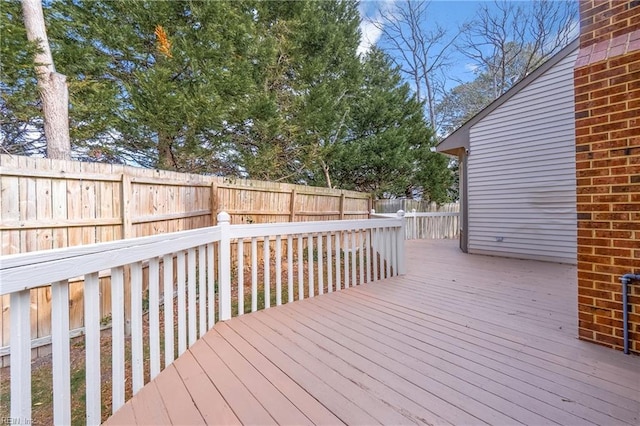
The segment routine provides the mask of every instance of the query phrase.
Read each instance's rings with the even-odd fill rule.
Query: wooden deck
[[[537,424],[587,425],[640,424],[640,358],[577,340],[575,267],[564,265],[461,254],[452,240],[408,241],[407,275],[250,314],[219,324],[108,420],[107,424],[412,424]]]

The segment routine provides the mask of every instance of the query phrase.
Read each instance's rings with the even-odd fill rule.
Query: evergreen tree
[[[431,152],[430,148],[434,145],[433,131],[426,124],[422,105],[412,95],[408,84],[402,82],[399,70],[393,67],[390,58],[380,50],[374,49],[366,56],[363,66],[363,81],[357,99],[353,102],[352,116],[349,125],[349,140],[342,145],[333,165],[339,187],[374,193],[380,198],[395,197],[422,198],[442,203],[447,200],[446,190],[451,182],[451,174],[447,168],[448,160],[443,155]]]
[[[267,65],[258,76],[257,87],[261,88],[255,99],[250,117],[241,128],[234,128],[230,135],[239,149],[237,162],[244,165],[246,174],[254,178],[332,186],[328,166],[328,160],[345,131],[350,102],[357,90],[360,65],[356,52],[359,41],[357,4],[353,1],[327,0],[328,1],[260,2],[256,4],[256,18],[267,56],[265,61]]]
[[[216,135],[224,129],[225,124],[242,115],[252,87],[256,48],[260,46],[253,32],[253,9],[248,2],[103,1],[61,0],[48,4],[46,12],[50,39],[59,71],[68,76],[71,102],[72,138],[76,149],[84,147],[87,155],[120,161],[136,162],[144,166],[183,170],[209,172],[219,171],[224,161]],[[4,70],[2,82],[25,94],[17,79],[6,80]],[[3,20],[13,27],[16,23],[17,16],[3,14]]]

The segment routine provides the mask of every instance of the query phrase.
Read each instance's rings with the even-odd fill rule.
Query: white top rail
[[[57,249],[6,256],[2,257],[0,265],[0,296],[18,291],[31,289],[47,285],[54,282],[143,260],[207,243],[220,240],[220,230],[218,226],[145,237]],[[25,282],[25,276],[30,277]]]
[[[459,212],[406,212],[405,215],[406,218],[413,217],[448,217],[459,216]],[[370,217],[388,218],[392,218],[397,217],[397,214],[393,213],[373,213]]]
[[[0,295],[3,295],[44,286],[54,282],[159,256],[205,244],[221,240],[221,226],[215,226],[179,232],[101,243],[11,255],[1,257],[0,268]],[[299,234],[332,232],[356,229],[373,229],[377,227],[402,227],[402,219],[394,214],[391,218],[367,220],[353,220],[313,222],[298,222],[240,225],[230,225],[230,239]],[[30,278],[25,282],[25,275]]]

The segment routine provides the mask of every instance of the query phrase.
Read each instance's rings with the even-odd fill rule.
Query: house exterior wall
[[[574,114],[573,68],[577,54],[577,49],[470,128],[470,153],[468,159],[468,203],[469,207],[468,252],[569,263],[576,263],[576,244]]]
[[[576,143],[578,239],[578,292],[579,338],[619,349],[623,346],[623,312],[620,278],[625,273],[640,273],[640,1],[617,1],[583,0],[580,4],[581,31],[579,56],[574,69],[576,105]],[[629,309],[630,351],[640,353],[640,283],[631,286]]]

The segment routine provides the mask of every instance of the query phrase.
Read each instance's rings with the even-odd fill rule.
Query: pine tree
[[[382,50],[372,49],[366,57],[363,66],[363,81],[353,108],[349,131],[349,139],[341,147],[340,152],[333,164],[337,181],[340,187],[373,193],[382,198],[398,196],[412,198],[420,197],[441,203],[447,199],[446,188],[450,185],[451,175],[447,167],[448,161],[443,155],[429,151],[434,142],[433,132],[426,124],[422,105],[412,95],[408,84],[403,83],[398,69],[393,66],[389,57]]]
[[[72,136],[76,147],[84,147],[87,156],[139,163],[144,166],[188,171],[223,172],[225,163],[218,134],[241,113],[253,87],[251,77],[256,41],[252,32],[252,9],[249,4],[237,2],[98,1],[63,0],[50,3],[47,11],[52,45],[59,61],[58,68],[69,77],[71,100]]]

